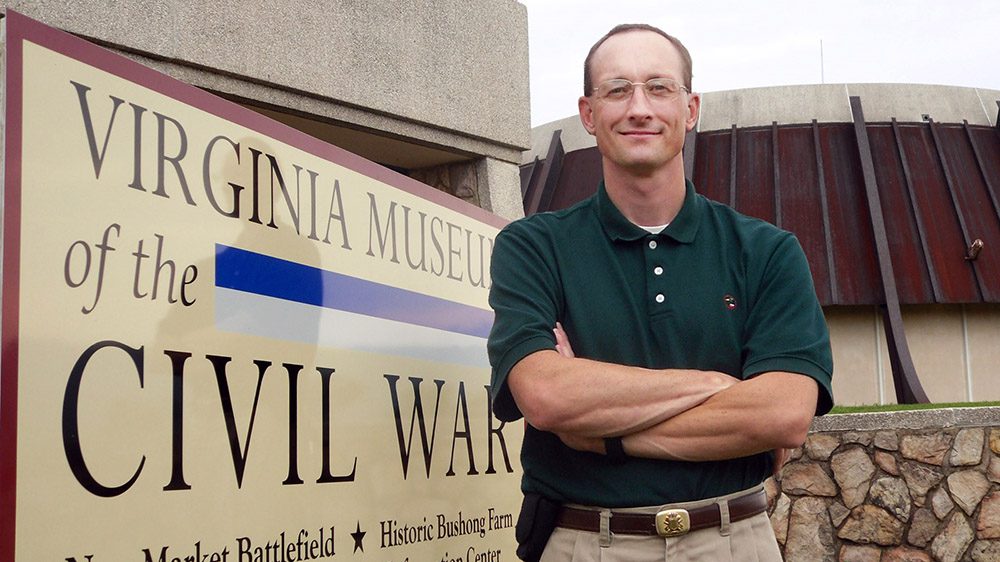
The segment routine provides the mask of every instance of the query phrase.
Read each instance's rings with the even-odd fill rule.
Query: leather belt
[[[656,514],[647,514],[612,511],[609,521],[609,529],[611,533],[642,535],[658,535],[666,537],[683,535],[687,532],[721,525],[721,516],[718,503],[691,509],[665,509]],[[562,507],[555,524],[560,527],[590,532],[600,532],[601,511],[567,507]],[[736,522],[764,512],[767,508],[767,499],[764,491],[760,490],[728,501],[730,521]]]

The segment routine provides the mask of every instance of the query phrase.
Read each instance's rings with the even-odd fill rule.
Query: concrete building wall
[[[973,395],[987,397],[992,400],[1000,400],[1000,304],[988,307],[965,307],[966,328],[968,332],[968,361],[971,371],[976,375],[971,383]]]
[[[449,193],[489,207],[493,200],[503,201],[519,191],[516,166],[530,142],[527,17],[526,7],[513,0],[429,0],[350,2],[283,0],[257,4],[225,0],[164,0],[152,3],[136,0],[6,0],[3,5],[47,24],[84,37],[188,83],[202,87],[374,161],[405,170],[420,178],[474,177],[476,181]],[[501,206],[495,210],[510,219],[519,216],[516,210]],[[511,168],[505,173],[478,174],[481,169]],[[451,173],[460,162],[473,172]],[[454,184],[434,186],[447,191]],[[489,184],[491,178],[505,183]]]
[[[903,320],[913,363],[923,388],[932,402],[995,401],[1000,399],[1000,305],[924,305],[903,307]],[[829,307],[825,312],[830,330],[835,363],[834,392],[838,404],[846,405],[896,403],[891,370],[881,315],[875,307]]]
[[[704,93],[698,131],[709,131],[730,128],[734,123],[739,127],[763,126],[772,124],[807,123],[814,119],[820,122],[852,122],[849,97],[860,96],[867,122],[888,121],[894,118],[900,121],[920,122],[925,114],[939,122],[961,123],[963,119],[974,125],[996,125],[1000,91],[952,86],[913,84],[827,84],[757,88]]]
[[[886,353],[880,324],[873,310],[866,308],[833,308],[824,311],[830,331],[834,362],[833,392],[836,404],[873,404],[885,402],[887,394],[892,397],[891,379],[888,389],[884,385],[881,369],[881,357]]]
[[[925,305],[916,307],[906,307],[902,315],[912,358],[918,375],[923,374],[921,381],[930,399],[935,402],[959,402],[972,399],[967,379],[966,360],[966,336],[963,332],[963,307],[946,305]],[[882,369],[883,377],[888,377],[887,384],[891,384],[891,370],[886,352]]]

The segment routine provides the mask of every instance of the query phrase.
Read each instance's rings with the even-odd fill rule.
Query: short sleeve
[[[559,284],[550,249],[551,242],[545,234],[544,226],[522,220],[509,225],[497,236],[491,259],[491,283],[489,302],[494,312],[494,323],[490,333],[487,346],[491,368],[491,396],[495,414],[500,420],[511,421],[523,417],[507,386],[507,377],[512,367],[520,360],[536,351],[555,348],[554,328],[561,300]]]
[[[752,265],[750,279],[755,281],[756,289],[753,305],[747,321],[745,344],[744,378],[770,371],[782,371],[796,373],[811,377],[817,382],[820,390],[816,410],[818,416],[829,411],[833,404],[831,382],[833,365],[828,328],[816,294],[804,252],[794,235],[783,232],[770,253]]]

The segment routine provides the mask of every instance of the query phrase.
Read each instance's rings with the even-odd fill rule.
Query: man
[[[700,95],[691,92],[691,59],[680,41],[649,25],[618,25],[594,45],[585,63],[584,94],[578,102],[581,120],[602,153],[603,181],[595,196],[565,211],[535,215],[510,224],[495,240],[490,301],[496,315],[489,341],[494,411],[504,421],[524,417],[527,424],[522,450],[524,505],[518,526],[519,554],[532,559],[531,546],[544,547],[541,560],[781,560],[759,484],[780,465],[783,450],[802,444],[814,414],[823,414],[832,406],[830,340],[803,253],[793,235],[698,196],[684,176],[682,146],[699,115]]]

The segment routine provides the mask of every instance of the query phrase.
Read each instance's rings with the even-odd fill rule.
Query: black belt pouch
[[[526,493],[523,502],[515,530],[515,534],[518,545],[516,553],[519,558],[526,562],[538,562],[544,550],[550,536],[555,527],[561,505],[537,493]]]

